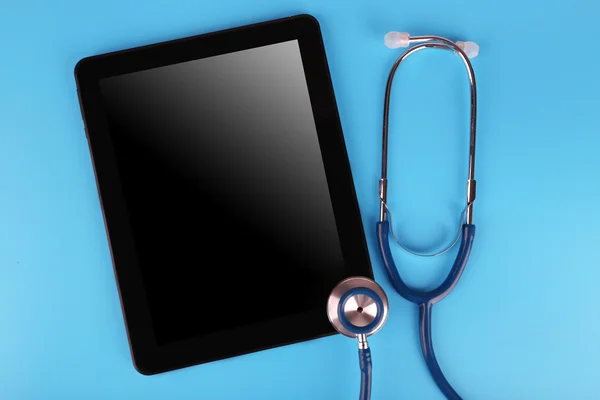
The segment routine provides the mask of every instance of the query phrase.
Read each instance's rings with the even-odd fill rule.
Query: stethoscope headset
[[[473,205],[476,195],[476,182],[474,177],[476,130],[476,85],[474,72],[469,59],[477,56],[479,48],[474,42],[453,42],[445,38],[436,36],[411,36],[407,33],[391,32],[385,36],[385,44],[391,48],[407,47],[416,44],[407,50],[395,61],[389,75],[385,92],[382,151],[382,172],[379,184],[380,215],[376,227],[377,231],[378,247],[389,278],[394,288],[402,297],[418,306],[419,310],[419,335],[423,355],[430,373],[439,389],[450,400],[461,400],[461,398],[448,382],[440,368],[434,353],[431,335],[431,314],[433,305],[445,298],[457,284],[467,263],[473,243],[475,232],[473,221]],[[461,227],[454,241],[443,250],[432,254],[423,254],[411,250],[398,241],[391,225],[391,212],[387,204],[387,166],[389,107],[393,79],[400,64],[410,55],[426,48],[444,49],[454,51],[462,60],[466,67],[470,83],[470,139],[466,205],[461,214]],[[328,318],[335,329],[341,334],[358,339],[359,359],[361,378],[360,400],[370,400],[372,362],[367,337],[373,335],[383,327],[388,315],[388,299],[382,288],[372,280],[364,277],[350,277],[339,283],[330,294],[327,306]],[[428,257],[444,254],[458,244],[459,246],[455,261],[446,279],[435,289],[426,291],[410,288],[401,278],[392,256],[389,243],[389,231],[401,247],[414,255]]]

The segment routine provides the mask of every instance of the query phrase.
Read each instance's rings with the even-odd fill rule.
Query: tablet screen
[[[121,181],[156,338],[162,344],[314,309],[323,309],[330,290],[344,275],[344,264],[298,42],[295,40],[103,79],[100,85]]]

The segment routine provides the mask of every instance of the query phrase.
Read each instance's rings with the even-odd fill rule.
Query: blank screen
[[[296,40],[104,79],[100,83],[122,186],[157,342],[163,344],[316,309],[325,311],[326,299],[333,286],[344,277],[344,265],[298,42]]]

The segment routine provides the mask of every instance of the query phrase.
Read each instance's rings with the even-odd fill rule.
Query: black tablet
[[[373,276],[319,26],[314,17],[303,15],[86,58],[77,63],[75,71],[79,99],[92,158],[134,365],[142,374],[152,374],[333,334],[325,312],[328,294],[341,279],[352,275]]]

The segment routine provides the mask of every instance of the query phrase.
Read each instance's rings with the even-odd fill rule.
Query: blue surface
[[[600,34],[598,1],[515,1],[286,1],[110,0],[49,2],[45,1],[1,0],[0,13],[0,399],[350,399],[358,397],[360,375],[354,342],[340,335],[150,377],[139,375],[131,365],[93,173],[75,91],[73,65],[84,56],[305,12],[320,20],[376,275],[391,299],[388,324],[370,340],[373,353],[373,399],[442,399],[423,362],[417,335],[417,307],[394,294],[376,251],[375,223],[378,217],[377,182],[380,170],[381,121],[385,79],[398,52],[383,47],[383,36],[389,29],[478,41],[481,55],[473,61],[479,88],[478,152],[476,173],[478,192],[473,219],[478,231],[468,267],[455,291],[437,306],[432,320],[437,357],[451,384],[467,399],[600,399],[600,329],[598,285],[600,278],[600,123],[598,109],[600,55],[592,40]],[[450,53],[429,51],[411,57],[396,75],[390,135],[390,202],[398,234],[419,251],[441,247],[454,235],[465,192],[468,116],[468,89],[462,64]],[[394,254],[407,283],[432,288],[446,275],[455,253],[430,260],[415,259],[394,248]]]

